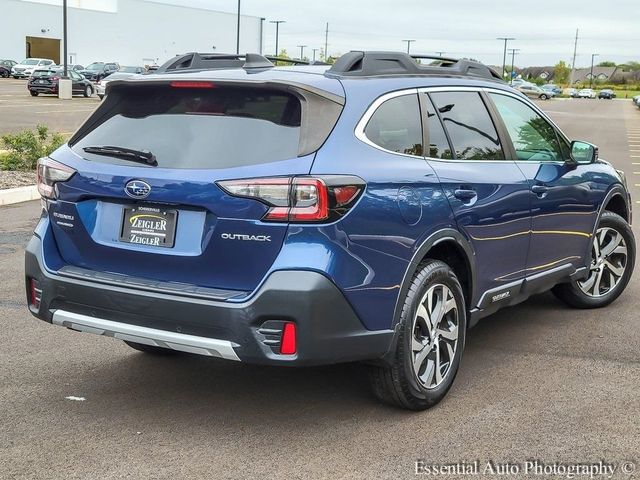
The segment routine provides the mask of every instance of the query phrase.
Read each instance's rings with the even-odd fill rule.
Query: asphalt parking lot
[[[26,128],[32,128],[37,124],[45,124],[52,130],[68,135],[74,132],[82,123],[87,116],[96,108],[100,101],[96,95],[86,98],[82,96],[74,96],[72,100],[61,100],[53,95],[41,95],[33,98],[27,91],[27,79],[8,79],[0,78],[0,134],[19,131]]]
[[[640,357],[640,270],[616,303],[600,311],[570,310],[547,293],[487,318],[471,331],[459,374],[447,398],[437,408],[412,414],[381,405],[370,395],[362,366],[356,365],[301,369],[283,369],[247,366],[188,355],[158,358],[144,355],[115,340],[73,332],[35,320],[27,311],[24,298],[23,248],[39,215],[38,202],[0,208],[0,319],[0,478],[213,478],[255,479],[272,478],[412,478],[416,459],[437,463],[484,461],[521,463],[531,458],[546,462],[637,462],[640,470]],[[540,104],[570,136],[599,144],[601,156],[627,172],[637,211],[640,185],[640,111],[628,101],[560,100]],[[7,100],[4,80],[0,82],[1,131],[15,122],[28,122],[13,102],[28,104],[31,125],[45,102],[51,111],[77,108],[83,112],[51,112],[45,117],[56,130],[74,129],[97,100],[76,99],[68,104],[40,97]],[[633,478],[618,471],[613,478]],[[69,400],[65,397],[84,397],[84,401]]]

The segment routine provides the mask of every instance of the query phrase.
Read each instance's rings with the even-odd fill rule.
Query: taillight
[[[55,186],[57,182],[63,182],[70,179],[76,171],[69,167],[47,157],[43,157],[38,160],[37,167],[37,185],[39,194],[44,198],[49,199],[53,199],[57,198],[57,194]]]
[[[364,182],[358,177],[336,175],[317,177],[280,177],[222,181],[217,184],[228,194],[236,197],[251,198],[262,202],[270,207],[263,219],[264,221],[314,223],[334,220],[345,214],[354,204],[364,189]]]
[[[214,82],[204,81],[171,81],[170,86],[174,88],[215,88]]]

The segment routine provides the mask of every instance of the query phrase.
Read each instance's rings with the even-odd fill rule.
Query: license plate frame
[[[119,241],[126,244],[166,248],[173,248],[175,243],[175,236],[178,220],[178,209],[144,205],[128,205],[123,207]]]

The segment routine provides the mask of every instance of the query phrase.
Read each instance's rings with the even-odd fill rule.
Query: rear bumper
[[[27,295],[29,299],[29,278],[37,280],[42,291],[39,308],[30,305],[31,314],[42,320],[76,330],[104,335],[130,341],[250,363],[277,365],[319,365],[381,358],[391,346],[393,335],[391,330],[370,331],[365,328],[341,292],[329,279],[317,272],[293,270],[273,272],[251,298],[241,302],[219,301],[141,290],[125,286],[103,284],[82,279],[65,277],[49,271],[44,266],[41,238],[34,234],[26,249],[25,264]],[[282,356],[279,352],[281,332],[285,322],[295,322],[297,334],[297,354]]]
[[[28,89],[32,91],[36,91],[40,93],[57,93],[58,89],[57,85],[45,85],[29,84]]]

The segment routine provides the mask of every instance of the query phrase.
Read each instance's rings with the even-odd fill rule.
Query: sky
[[[596,62],[610,60],[619,63],[632,60],[640,61],[640,0],[534,0],[529,2],[512,0],[315,0],[241,0],[242,13],[266,18],[265,27],[265,53],[273,53],[275,45],[275,26],[267,22],[271,20],[286,20],[280,27],[279,48],[285,48],[290,56],[299,56],[299,45],[307,45],[305,56],[311,56],[311,48],[323,48],[325,25],[329,23],[329,53],[333,55],[355,49],[382,50],[406,50],[405,39],[414,39],[410,50],[415,53],[433,54],[438,51],[445,52],[445,56],[474,58],[492,65],[502,65],[504,44],[495,37],[516,37],[507,47],[520,49],[514,62],[519,67],[554,65],[561,59],[571,64],[577,28],[579,32],[576,67],[590,66],[592,53],[597,53]],[[166,3],[227,11],[237,11],[237,0],[159,0]]]

